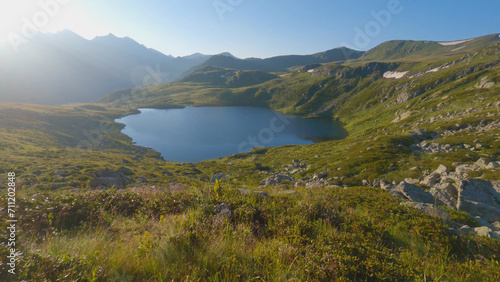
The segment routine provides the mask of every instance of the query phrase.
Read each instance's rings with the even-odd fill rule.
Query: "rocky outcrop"
[[[373,186],[387,190],[391,195],[408,201],[401,204],[414,207],[427,213],[441,218],[447,222],[449,219],[449,215],[439,207],[445,207],[466,212],[476,219],[483,226],[475,229],[455,223],[457,227],[455,231],[459,234],[471,232],[474,234],[495,238],[495,236],[500,235],[500,181],[490,181],[479,179],[468,178],[466,173],[489,168],[496,169],[496,164],[485,158],[480,158],[475,163],[469,164],[457,164],[455,171],[451,171],[442,164],[434,171],[426,175],[422,176],[419,184],[411,184],[405,181],[398,184],[390,183],[382,179],[373,181]],[[430,187],[428,192],[420,188],[419,185]]]
[[[293,160],[293,162],[292,163],[287,165],[283,165],[283,168],[292,175],[297,173],[301,173],[307,170],[309,167],[307,164],[301,163],[297,160]]]
[[[409,147],[414,151],[422,151],[428,153],[441,153],[445,152],[449,153],[450,152],[454,152],[456,149],[451,146],[450,144],[430,143],[429,143],[425,141],[418,144],[412,145]]]
[[[475,87],[478,89],[490,88],[494,86],[495,84],[496,83],[492,81],[490,77],[486,76],[481,79],[481,80]]]
[[[407,199],[414,202],[433,204],[437,202],[442,203],[436,200],[430,193],[425,191],[421,189],[416,185],[407,183],[404,181],[396,186],[392,187],[388,190],[391,194],[403,199]]]
[[[268,186],[277,185],[284,182],[290,183],[294,181],[294,178],[287,174],[281,173],[271,176],[265,179],[261,180],[259,184],[263,186]]]
[[[478,179],[467,179],[465,180],[461,180],[457,185],[459,196],[457,203],[457,209],[467,212],[473,216],[477,216],[482,218],[488,222],[500,221],[500,183]]]
[[[414,128],[413,130],[409,132],[411,138],[415,139],[416,140],[424,140],[433,139],[439,136],[437,133],[427,132],[425,130],[418,128]]]

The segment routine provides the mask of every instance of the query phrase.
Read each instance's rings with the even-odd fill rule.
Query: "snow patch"
[[[455,41],[449,42],[439,42],[437,43],[443,46],[452,46],[467,42],[472,40],[473,39],[468,39],[466,40]]]
[[[310,73],[313,73],[315,69],[310,69],[306,72]]]
[[[408,71],[403,72],[399,72],[395,71],[395,72],[388,71],[383,74],[384,79],[385,78],[390,78],[399,79],[403,77]]]
[[[441,70],[446,69],[450,67],[449,65],[444,65],[446,66],[441,66],[427,71],[425,72],[426,74],[429,73],[433,73]]]
[[[450,51],[454,52],[452,51],[457,51],[463,48],[468,47],[464,45],[464,46],[459,47],[452,50]]]

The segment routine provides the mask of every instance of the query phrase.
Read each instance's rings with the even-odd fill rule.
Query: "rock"
[[[328,172],[326,171],[324,171],[317,174],[314,174],[313,176],[313,180],[323,179],[327,178],[328,174]]]
[[[479,236],[484,236],[490,238],[493,231],[489,228],[485,226],[481,226],[473,229],[475,233]]]
[[[294,185],[295,188],[303,187],[305,186],[305,182],[301,180],[297,181]]]
[[[485,169],[490,162],[491,164],[491,161],[485,158],[482,158],[478,159],[475,163],[475,165],[479,167],[481,169]]]
[[[421,141],[422,140],[433,139],[435,135],[435,134],[430,133],[418,128],[413,129],[410,133],[409,132],[411,138]]]
[[[500,230],[500,221],[494,221],[496,222],[492,222],[491,224],[495,229],[496,230]]]
[[[421,184],[431,187],[438,183],[441,178],[441,174],[434,172],[429,175],[430,176],[425,177]]]
[[[498,168],[500,165],[499,166],[498,162],[490,162],[485,168],[485,169],[489,169],[492,170]]]
[[[494,86],[495,84],[491,79],[490,77],[486,76],[481,79],[481,80],[475,87],[478,89],[489,88]]]
[[[59,170],[57,171],[56,171],[53,173],[57,176],[61,176],[63,177],[69,175],[69,173],[65,171]]]
[[[423,203],[411,202],[402,202],[401,205],[406,206],[410,206],[423,211],[429,215],[441,218],[443,221],[447,222],[451,219],[449,215],[445,210],[441,209],[436,206],[432,204]]]
[[[403,181],[400,183],[394,188],[393,189],[397,192],[401,193],[405,198],[415,202],[432,204],[436,202],[436,200],[430,193],[420,189],[417,185],[407,183]]]
[[[410,184],[415,184],[415,185],[420,183],[420,181],[418,179],[406,178],[405,177],[404,181]]]
[[[385,190],[389,190],[390,189],[392,185],[387,181],[383,179],[377,179],[373,181],[373,187],[380,188]]]
[[[495,231],[490,234],[491,238],[498,239],[500,239],[500,231]]]
[[[474,231],[470,226],[466,225],[462,226],[461,229],[460,227],[458,231],[463,234],[469,234],[470,232],[474,232]]]
[[[430,189],[429,193],[436,199],[444,203],[447,207],[455,209],[457,209],[458,197],[458,191],[456,187],[451,183],[447,183],[446,182],[438,184]]]
[[[89,181],[89,186],[94,189],[98,188],[101,189],[105,188],[109,188],[124,189],[125,185],[133,183],[132,180],[123,174],[117,171],[114,171],[108,168],[100,170],[95,173],[95,177]]]
[[[211,178],[211,182],[215,182],[217,180],[223,180],[227,179],[227,178],[226,174],[220,171],[216,172]]]
[[[281,173],[274,176],[271,176],[260,181],[259,184],[263,186],[270,186],[279,184],[286,181],[291,182],[295,181],[294,180],[294,178],[287,174],[283,174]]]
[[[467,179],[459,182],[458,188],[459,194],[459,199],[457,205],[458,209],[467,212],[473,216],[478,216],[489,222],[500,221],[500,183],[491,181],[489,181],[478,179]]]
[[[447,168],[446,166],[442,165],[441,165],[433,172],[441,175],[445,174],[445,175],[449,173],[450,172]]]
[[[480,169],[480,167],[475,164],[469,164],[471,165],[465,164],[464,164],[456,167],[455,171],[457,174],[462,175],[468,172],[475,171]]]
[[[128,168],[124,167],[120,167],[117,171],[125,175],[129,176],[133,174],[133,172]]]
[[[255,165],[257,170],[264,171],[269,171],[270,169],[270,167],[268,166],[263,166],[259,163],[256,163]]]
[[[406,111],[408,112],[404,112],[400,114],[398,113],[400,112],[396,113],[396,117],[390,122],[392,123],[396,123],[398,122],[406,119],[412,115],[412,111]]]
[[[215,211],[218,215],[225,217],[231,217],[233,214],[232,210],[230,206],[224,203],[221,204],[216,206]]]
[[[131,162],[125,159],[123,159],[122,158],[121,163],[125,164],[129,164]]]

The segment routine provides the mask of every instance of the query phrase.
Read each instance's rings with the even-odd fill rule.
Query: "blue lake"
[[[254,147],[272,147],[293,144],[303,145],[331,139],[339,139],[347,136],[347,132],[336,122],[330,119],[305,119],[290,115],[284,115],[269,109],[253,107],[187,107],[182,109],[170,109],[166,110],[152,109],[140,109],[141,113],[124,117],[115,121],[125,124],[122,133],[130,136],[137,145],[152,148],[161,153],[165,160],[177,162],[196,162],[250,151]]]

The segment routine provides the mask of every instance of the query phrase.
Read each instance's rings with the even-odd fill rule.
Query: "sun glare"
[[[12,38],[17,36],[28,39],[37,31],[42,32],[56,32],[67,29],[75,32],[88,39],[95,37],[97,35],[101,35],[109,33],[100,25],[86,15],[77,2],[68,0],[35,1],[31,0],[23,1],[11,0],[0,2],[0,42],[10,42]]]

